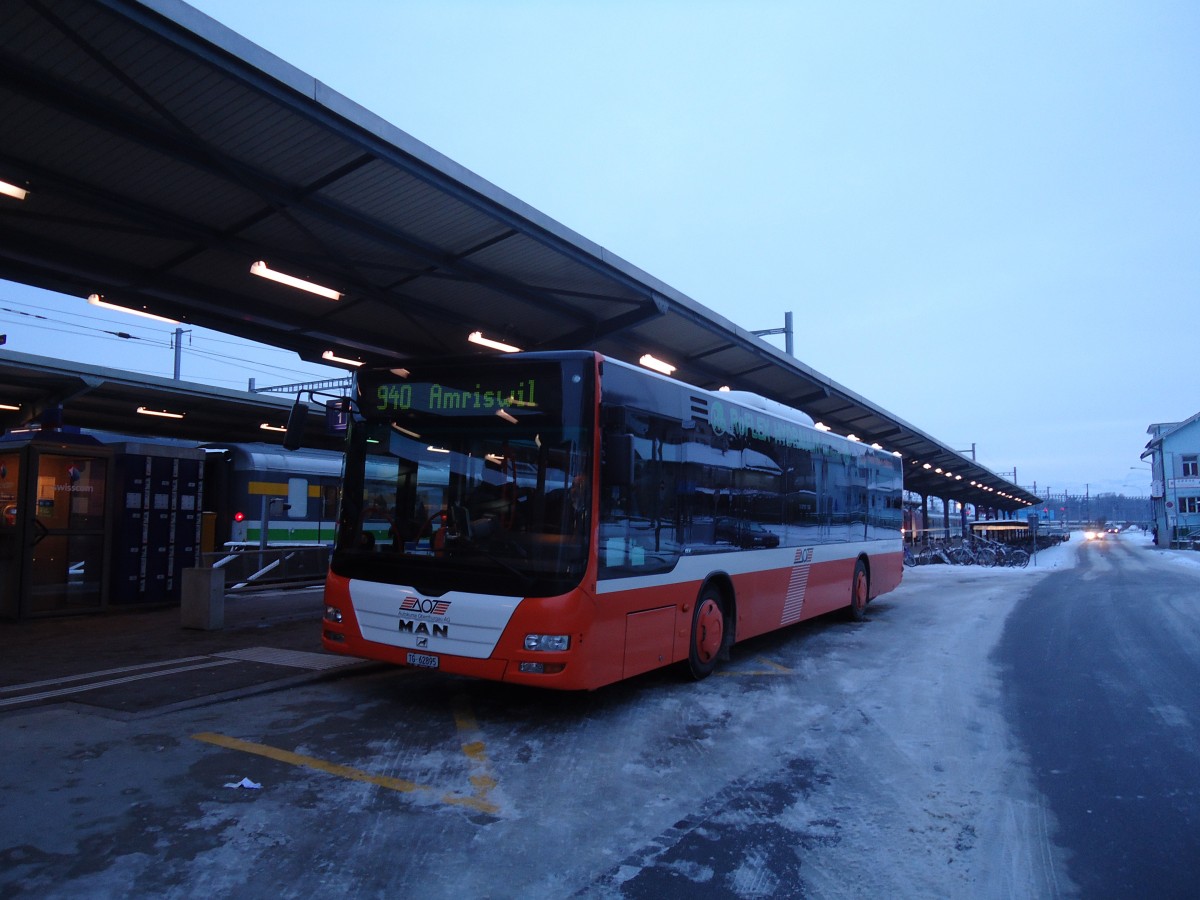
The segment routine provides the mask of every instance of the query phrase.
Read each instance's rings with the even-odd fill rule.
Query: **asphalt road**
[[[1168,555],[1149,551],[1143,543],[1121,535],[1083,546],[1076,569],[1053,573],[1039,582],[1012,612],[994,658],[1002,669],[1006,712],[1030,758],[1037,785],[1057,821],[1056,843],[1067,852],[1067,869],[1084,897],[1196,897],[1200,892],[1200,569],[1181,566]]]
[[[1022,571],[931,566],[908,570],[901,588],[871,604],[863,624],[832,615],[744,644],[710,679],[693,684],[677,669],[663,670],[589,694],[548,693],[383,666],[352,667],[240,690],[236,684],[270,665],[315,666],[317,655],[296,650],[275,660],[295,625],[224,636],[255,643],[250,649],[180,645],[179,659],[117,679],[107,657],[97,685],[72,671],[67,694],[0,710],[0,897],[420,897],[759,898],[964,897],[1181,896],[1197,874],[1196,811],[1197,571],[1170,566],[1144,545],[1083,547],[1072,541]]]

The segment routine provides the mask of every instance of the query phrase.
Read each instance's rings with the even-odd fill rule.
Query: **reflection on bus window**
[[[407,409],[400,400],[389,413],[353,423],[351,457],[363,453],[362,484],[348,482],[334,570],[353,575],[372,565],[369,577],[392,580],[444,577],[455,583],[474,583],[481,578],[501,579],[515,592],[529,593],[535,583],[554,591],[581,578],[587,551],[587,530],[580,527],[584,510],[576,501],[590,458],[590,448],[581,443],[576,426],[562,420],[551,385],[559,383],[558,370],[548,368],[525,379],[536,383],[538,404],[497,415],[494,408],[484,407],[476,414],[441,415],[439,411]],[[372,560],[355,561],[369,542]],[[392,568],[383,573],[379,556],[387,556]],[[479,379],[459,372],[464,384],[478,383]]]

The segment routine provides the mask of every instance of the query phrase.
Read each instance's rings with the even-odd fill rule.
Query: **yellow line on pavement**
[[[769,666],[779,674],[793,674],[793,671],[790,669],[763,657],[757,657],[760,661]]]
[[[474,797],[479,802],[491,806],[496,813],[500,808],[490,800],[490,792],[499,784],[491,772],[485,744],[482,740],[467,740],[478,735],[479,727],[467,697],[460,695],[453,700],[454,716],[462,743],[462,751],[470,761],[475,771],[469,778],[475,789]]]
[[[719,671],[715,674],[728,677],[735,676],[773,676],[790,675],[794,674],[793,670],[767,659],[763,657],[758,657],[757,660],[770,668],[767,670],[725,670]]]
[[[368,783],[387,789],[403,793],[431,792],[434,788],[407,780],[368,772],[364,770],[331,762],[314,757],[211,732],[192,734],[193,739],[217,746],[268,758],[291,765],[311,769],[350,780]],[[486,813],[494,813],[499,810],[492,804],[476,796],[466,797],[448,793],[440,799],[443,803],[468,807]]]

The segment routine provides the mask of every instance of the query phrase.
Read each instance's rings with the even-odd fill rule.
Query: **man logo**
[[[432,625],[423,621],[400,619],[398,623],[398,632],[425,637],[418,638],[418,646],[426,646],[429,636],[448,639],[448,625],[433,623]]]

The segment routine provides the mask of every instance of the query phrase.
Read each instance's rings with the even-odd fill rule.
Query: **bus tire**
[[[697,599],[693,613],[689,646],[689,670],[693,680],[700,680],[708,676],[715,669],[725,639],[725,614],[723,596],[715,586],[707,585]]]
[[[864,561],[860,559],[855,562],[851,585],[850,605],[848,610],[851,620],[861,623],[865,618],[866,607],[869,600],[869,579]]]

